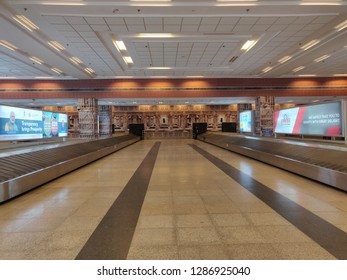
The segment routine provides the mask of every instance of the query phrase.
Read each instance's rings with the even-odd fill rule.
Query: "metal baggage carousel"
[[[347,147],[343,145],[336,145],[311,143],[289,140],[248,136],[226,133],[220,133],[216,132],[212,133],[207,132],[198,136],[199,140],[218,146],[227,150],[241,154],[249,157],[272,165],[329,185],[342,190],[347,191]]]
[[[70,144],[71,145],[51,145],[53,146],[40,149],[34,148],[31,152],[29,148],[21,153],[20,151],[14,153],[10,151],[9,155],[0,157],[0,203],[10,199],[30,190],[67,173],[91,162],[101,158],[136,142],[141,138],[130,134],[110,138]]]

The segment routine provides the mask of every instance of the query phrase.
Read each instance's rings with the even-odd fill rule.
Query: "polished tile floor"
[[[319,183],[195,140],[160,140],[160,146],[151,159],[155,166],[148,170],[141,164],[158,140],[144,140],[55,180],[22,196],[0,205],[0,259],[71,259],[88,258],[88,254],[83,251],[88,245],[91,249],[98,246],[97,242],[107,242],[108,239],[95,241],[91,236],[97,231],[111,237],[109,245],[110,249],[119,241],[127,259],[336,259],[337,255],[312,239],[310,233],[301,230],[261,199],[245,188],[236,180],[229,176],[190,145],[195,145],[263,185],[312,213],[318,218],[347,235],[347,194]],[[134,203],[139,203],[139,211],[132,211],[132,206],[127,199],[137,193],[136,185],[144,184],[141,180],[142,172],[148,172],[149,184],[143,187],[144,199],[138,198]],[[117,237],[114,224],[111,228],[109,222],[118,213],[125,216],[125,222],[135,220],[135,227],[120,224],[124,231]],[[104,250],[98,258],[109,259],[112,254]],[[121,238],[129,234],[129,244],[123,244]],[[347,250],[347,244],[341,244],[342,250]],[[117,206],[120,210],[116,214],[112,211]]]

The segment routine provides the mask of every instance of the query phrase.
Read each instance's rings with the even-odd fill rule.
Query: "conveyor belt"
[[[257,137],[251,137],[221,133],[206,133],[198,136],[198,139],[215,145],[231,151],[239,153],[290,171],[310,178],[340,189],[347,191],[347,148],[329,145],[311,144],[294,141],[290,141]]]
[[[5,201],[60,176],[91,162],[127,146],[140,140],[139,137],[130,134],[122,136],[86,142],[25,153],[8,156],[0,158],[0,203]]]

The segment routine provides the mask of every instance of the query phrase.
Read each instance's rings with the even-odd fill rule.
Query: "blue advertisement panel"
[[[253,112],[251,111],[243,111],[245,112],[240,112],[240,121],[239,125],[240,129],[240,132],[253,132]]]
[[[44,111],[42,112],[43,130],[43,137],[45,138],[58,137],[62,137],[67,136],[67,116],[68,115],[59,113]]]
[[[0,140],[16,140],[33,139],[37,139],[42,138],[42,131],[43,133],[42,124],[42,112],[38,110],[27,109],[0,105]]]
[[[63,114],[59,113],[58,116],[58,136],[60,137],[64,137],[68,135],[68,118],[67,114]]]

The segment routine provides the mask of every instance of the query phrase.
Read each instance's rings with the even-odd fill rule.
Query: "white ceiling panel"
[[[169,6],[160,6],[153,2],[151,6],[134,7],[129,1],[117,1],[117,8],[114,1],[97,1],[89,0],[82,6],[57,4],[45,5],[45,1],[37,0],[33,1],[5,0],[0,2],[0,39],[15,45],[18,50],[14,52],[0,45],[0,77],[21,77],[50,76],[54,78],[108,78],[114,75],[121,76],[152,77],[156,75],[179,79],[186,74],[210,77],[295,77],[301,74],[314,74],[320,76],[329,76],[347,73],[347,28],[337,31],[336,26],[347,19],[347,1],[339,1],[340,5],[325,5],[318,2],[310,6],[302,6],[299,1],[271,1],[259,0],[255,6],[242,6],[216,1],[172,0]],[[12,15],[23,14],[40,28],[36,31],[30,32],[13,20]],[[326,54],[332,55],[324,63],[317,65],[312,60]],[[55,41],[65,48],[61,51],[57,51],[48,45],[46,41]],[[33,65],[29,59],[32,55],[44,60],[44,65]],[[313,40],[319,40],[318,44],[305,51],[300,47]],[[254,40],[255,44],[248,52],[240,49],[249,40]],[[112,42],[117,40],[125,42],[126,50],[118,50]],[[154,71],[146,68],[151,66],[171,66],[170,70]],[[84,61],[79,66],[70,61],[70,57],[76,57]],[[63,74],[57,75],[51,71],[49,67],[56,67],[62,70]],[[125,65],[124,56],[130,56],[133,60],[133,65]],[[293,58],[282,64],[277,61],[287,55]],[[306,67],[300,73],[293,73],[293,69],[302,65]],[[270,65],[274,68],[266,74],[261,70]],[[91,75],[85,72],[86,67],[92,68],[95,73]],[[232,64],[228,61],[233,57],[237,58]],[[139,37],[139,33],[144,33],[147,37]]]

